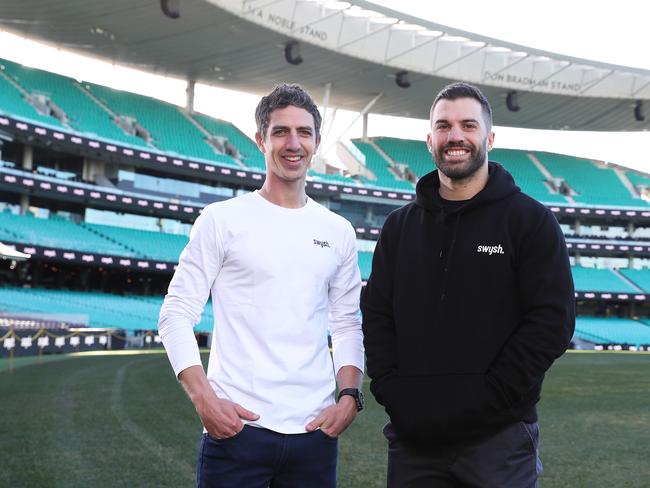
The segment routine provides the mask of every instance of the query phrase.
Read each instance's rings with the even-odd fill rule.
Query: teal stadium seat
[[[71,250],[135,257],[135,253],[123,245],[105,238],[75,223],[55,216],[47,219],[37,218],[30,215],[16,215],[6,212],[0,212],[0,241],[6,241]]]
[[[211,134],[224,137],[239,151],[241,160],[249,169],[265,171],[265,161],[263,156],[256,144],[232,123],[213,118],[207,115],[198,113],[193,113],[192,118]]]
[[[389,163],[375,149],[371,144],[358,140],[352,140],[353,144],[365,155],[366,159],[365,163],[367,168],[375,175],[376,180],[361,176],[359,178],[362,182],[368,186],[394,190],[414,192],[414,185],[407,181],[400,179],[389,170]]]
[[[118,142],[141,147],[147,147],[146,142],[141,138],[129,135],[113,122],[111,114],[90,98],[76,81],[70,78],[45,71],[22,66],[18,64],[2,61],[7,64],[5,72],[30,93],[36,93],[45,95],[64,111],[68,118],[67,122],[70,127],[80,133],[87,134]]]
[[[517,184],[525,193],[542,202],[549,203],[568,203],[565,197],[559,194],[551,193],[544,183],[545,177],[534,164],[525,151],[506,149],[494,149],[490,152],[489,159],[500,163],[512,174]],[[432,157],[424,141],[408,140],[386,137],[379,137],[373,139],[379,147],[397,163],[407,164],[412,171],[420,178],[435,169]]]
[[[554,176],[563,178],[578,194],[572,197],[576,202],[591,205],[604,205],[617,207],[647,207],[648,203],[639,198],[634,198],[615,173],[613,169],[600,167],[591,161],[570,156],[540,152],[534,153],[538,159],[548,170]]]
[[[595,343],[609,344],[612,343],[616,344],[645,345],[650,344],[650,326],[638,321],[629,319],[615,318],[591,317],[581,316],[576,319],[575,335],[580,338]]]
[[[635,289],[609,269],[588,268],[577,266],[573,266],[572,271],[576,291],[608,292],[611,293],[638,293],[638,290]]]
[[[372,139],[376,144],[397,163],[407,164],[412,171],[414,172],[418,179],[435,169],[431,154],[428,150],[425,140],[410,140],[386,137],[378,137]]]
[[[564,196],[558,193],[551,193],[544,183],[545,177],[529,157],[525,151],[509,149],[493,149],[489,154],[489,158],[503,165],[503,167],[511,173],[516,183],[522,190],[525,193],[541,202],[548,203],[560,203],[567,204],[568,202]]]
[[[204,134],[181,112],[179,107],[156,99],[136,94],[112,89],[87,82],[82,82],[83,86],[118,115],[132,117],[151,134],[153,145],[161,150],[170,152],[185,157],[202,160],[206,162],[240,168],[231,156],[217,153],[207,141]]]
[[[640,288],[646,293],[650,293],[650,269],[646,268],[644,269],[621,269],[619,270],[625,277],[631,281]]]
[[[112,226],[105,225],[84,223],[82,226],[106,239],[120,243],[120,245],[131,250],[140,257],[164,261],[177,262],[180,254],[188,241],[188,237],[184,235],[180,235]]]
[[[359,181],[349,177],[338,174],[326,174],[314,171],[310,169],[308,172],[308,176],[310,177],[312,181],[317,181],[334,184],[340,185],[355,186],[361,186]]]
[[[143,329],[148,330],[155,330],[157,326],[158,315],[164,297],[149,297],[130,295],[125,296],[103,293],[60,290],[20,288],[14,287],[0,287],[0,310],[13,313],[64,314],[82,315],[88,317],[88,325],[92,327],[121,328],[130,331]],[[209,301],[200,322],[195,328],[199,331],[211,331],[214,319],[211,305]]]
[[[373,252],[358,252],[358,262],[361,274],[362,280],[366,280],[370,277],[372,266],[372,260]]]
[[[0,112],[9,116],[15,117],[38,124],[43,124],[58,129],[63,129],[64,127],[59,120],[53,117],[40,114],[34,107],[23,98],[23,94],[3,76],[0,76]],[[3,73],[7,74],[7,67],[11,67],[13,63],[0,59],[0,68]]]
[[[646,175],[643,175],[633,171],[626,171],[625,173],[627,177],[633,185],[637,187],[644,186],[650,190],[650,176]]]

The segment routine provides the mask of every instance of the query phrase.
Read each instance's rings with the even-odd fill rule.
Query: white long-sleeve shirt
[[[218,397],[230,399],[261,416],[254,424],[281,433],[302,433],[309,422],[325,408],[334,403],[335,375],[343,365],[352,365],[363,371],[363,348],[359,304],[361,284],[358,265],[355,232],[349,222],[310,199],[302,208],[290,209],[275,205],[255,192],[207,206],[192,228],[189,243],[183,251],[160,312],[159,332],[176,375],[188,367],[202,364],[192,327],[199,321],[210,292],[215,318],[207,376]],[[328,325],[332,336],[333,356],[329,352],[327,341]]]

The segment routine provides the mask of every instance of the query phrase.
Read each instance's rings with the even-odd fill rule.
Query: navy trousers
[[[390,423],[384,427],[384,434],[389,442],[388,465],[388,488],[537,488],[542,468],[538,453],[539,429],[536,423],[517,422],[504,427],[490,436],[477,441],[460,443],[446,446],[418,446],[406,444],[399,439]]]
[[[223,439],[216,439],[204,433],[202,437],[198,457],[196,487],[205,488],[335,488],[338,439],[329,437],[319,430],[310,433],[294,434],[282,434],[261,428],[245,425],[242,431],[231,438]]]

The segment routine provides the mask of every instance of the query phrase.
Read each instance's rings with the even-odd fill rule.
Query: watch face
[[[339,396],[339,400],[341,396],[347,395],[352,396],[355,400],[358,412],[364,408],[364,397],[362,392],[360,389],[352,388],[347,388],[340,391]]]
[[[365,401],[363,393],[359,390],[358,393],[358,395],[356,399],[357,401],[357,407],[359,411],[363,409],[365,404]]]

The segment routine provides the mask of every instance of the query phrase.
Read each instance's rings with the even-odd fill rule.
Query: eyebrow
[[[478,123],[478,121],[477,119],[469,118],[468,119],[464,119],[460,121],[464,123],[471,122]],[[434,120],[434,124],[446,123],[449,124],[449,121],[446,119],[439,119],[435,121]]]
[[[283,125],[276,125],[269,128],[273,131],[280,130],[286,130],[290,128],[289,126]],[[301,131],[307,130],[308,131],[312,132],[315,130],[310,126],[300,126],[296,128],[296,130]]]

